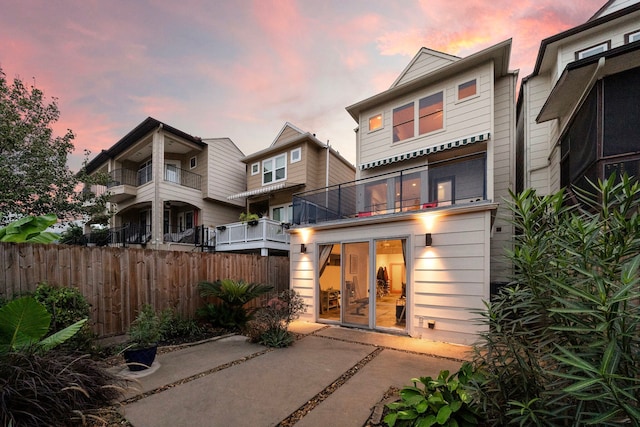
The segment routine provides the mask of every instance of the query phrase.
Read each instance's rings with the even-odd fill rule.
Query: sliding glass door
[[[342,287],[343,323],[369,327],[370,309],[370,302],[369,257],[370,253],[369,248],[369,242],[359,242],[355,243],[343,243],[343,254],[344,252],[342,267]]]

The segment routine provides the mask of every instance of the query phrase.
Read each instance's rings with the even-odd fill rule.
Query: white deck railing
[[[286,231],[287,224],[264,218],[260,218],[255,224],[252,222],[239,222],[227,224],[216,227],[216,247],[221,249],[225,245],[248,243],[272,242],[289,243],[289,235]]]

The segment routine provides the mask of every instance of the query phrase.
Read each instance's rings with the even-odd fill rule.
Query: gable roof
[[[202,147],[206,146],[200,137],[195,137],[169,125],[151,117],[147,118],[107,150],[102,150],[95,158],[88,162],[85,168],[87,173],[91,173],[96,170],[108,160],[118,155],[134,144],[150,132],[156,129],[161,128],[165,131],[174,135]]]
[[[508,70],[511,49],[512,39],[509,39],[502,42],[446,65],[401,84],[345,108],[356,122],[358,122],[360,112],[367,109],[372,108],[401,96],[411,93],[425,86],[439,81],[477,66],[491,60],[495,62],[494,71],[495,77],[507,75],[511,72]]]
[[[405,83],[409,81],[413,78],[419,77],[420,74],[431,72],[440,67],[447,65],[460,59],[459,57],[451,55],[445,53],[422,47],[393,83],[390,87],[390,89],[396,87],[401,83]],[[426,68],[423,70],[417,70],[420,68]],[[415,73],[415,77],[410,76]]]
[[[640,2],[634,4],[628,7],[609,13],[602,15],[602,12],[612,5],[615,1],[609,1],[589,20],[583,24],[577,26],[542,40],[540,46],[534,69],[531,74],[523,79],[523,83],[529,78],[539,74],[543,66],[543,61],[547,55],[547,50],[551,51],[550,56],[554,56],[553,49],[557,49],[557,43],[565,39],[617,19],[634,12],[640,10]]]
[[[289,122],[285,122],[282,128],[273,141],[271,145],[273,147],[286,140],[296,136],[303,135],[307,133],[302,130]]]

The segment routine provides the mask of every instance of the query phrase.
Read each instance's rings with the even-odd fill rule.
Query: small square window
[[[471,80],[458,85],[457,90],[457,99],[460,100],[474,96],[477,94],[477,79]]]
[[[259,173],[260,167],[259,163],[255,163],[251,165],[251,175],[255,175]]]
[[[290,163],[295,163],[301,160],[301,147],[298,147],[290,152]]]
[[[582,50],[575,53],[575,60],[580,60],[592,56],[600,54],[610,49],[610,40],[591,47]]]
[[[382,118],[382,114],[378,114],[369,118],[369,131],[373,131],[382,128],[383,121]]]
[[[638,41],[640,41],[640,31],[634,31],[636,32],[629,33],[625,35],[625,42],[626,44],[631,43]]]
[[[190,169],[194,169],[197,165],[197,158],[195,156],[190,158]]]

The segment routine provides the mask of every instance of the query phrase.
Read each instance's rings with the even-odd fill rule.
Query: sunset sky
[[[344,108],[388,88],[422,46],[462,57],[512,37],[511,69],[520,69],[520,77],[530,74],[542,39],[587,21],[606,0],[537,1],[487,0],[296,0],[214,0],[149,1],[133,0],[3,0],[0,16],[0,65],[10,82],[16,77],[45,91],[46,98],[57,97],[62,116],[55,129],[58,136],[68,128],[76,133],[76,150],[69,163],[73,171],[80,167],[83,149],[90,149],[94,155],[114,144],[149,115],[197,137],[230,137],[246,155],[267,148],[287,120],[327,141],[350,161],[355,163],[355,123]]]

